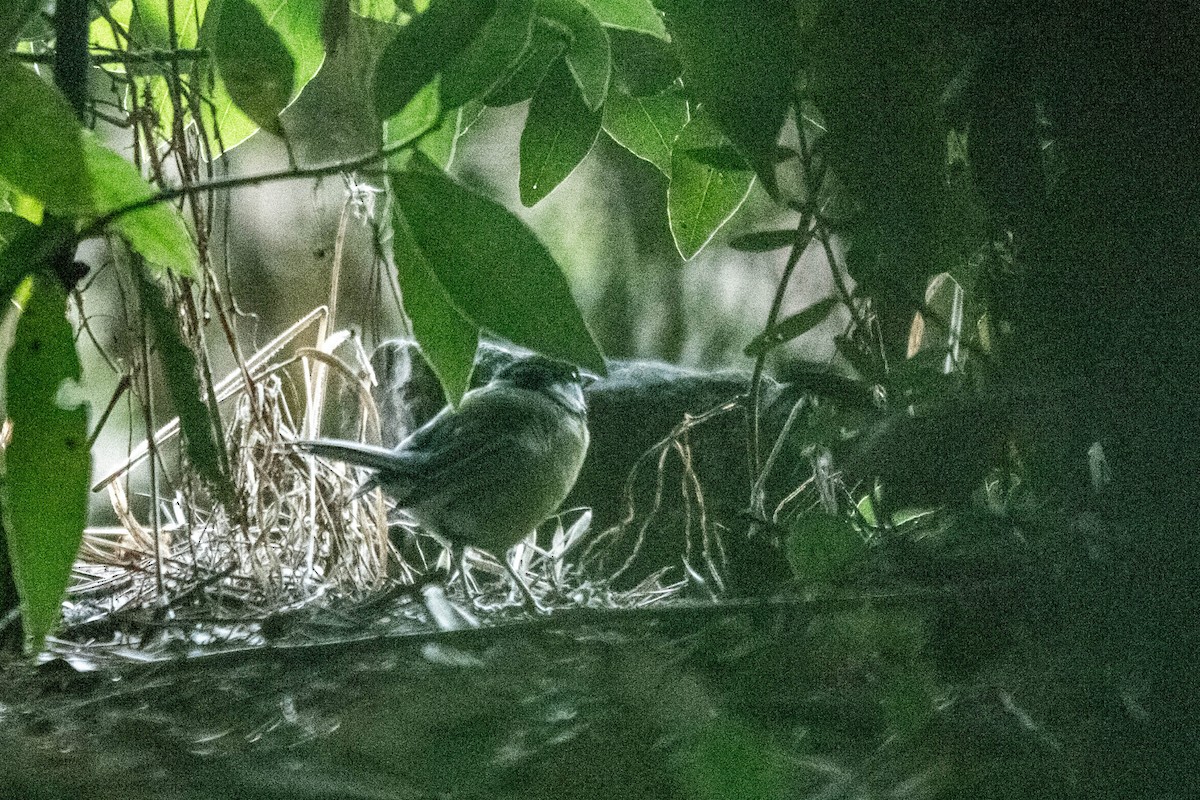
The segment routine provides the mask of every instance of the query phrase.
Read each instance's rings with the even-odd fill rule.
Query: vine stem
[[[364,156],[314,167],[291,167],[287,169],[251,175],[201,181],[160,191],[140,200],[119,207],[98,217],[81,232],[80,238],[85,239],[100,235],[104,228],[122,216],[160,203],[207,192],[262,184],[276,181],[323,177],[362,169],[414,145],[420,138],[434,129],[435,121],[419,134],[405,142],[385,147]]]
[[[763,466],[761,458],[761,417],[762,383],[766,358],[771,347],[764,347],[756,357],[751,378],[750,401],[751,419],[749,429],[749,444],[752,481],[750,508],[755,517],[760,515],[763,498]],[[783,273],[775,290],[764,331],[769,333],[776,325],[791,278],[813,236],[816,213],[812,203],[805,203],[795,230],[795,234]],[[806,183],[806,194],[811,196],[819,190],[819,186],[812,186],[811,149],[804,133],[804,121],[798,110],[803,106],[797,100],[798,119],[797,123],[800,146],[801,165]],[[831,268],[836,269],[831,260]]]

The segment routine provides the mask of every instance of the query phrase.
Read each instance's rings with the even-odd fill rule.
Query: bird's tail
[[[394,452],[386,448],[349,441],[323,439],[321,440],[301,440],[294,443],[297,448],[315,455],[345,462],[357,466],[382,471],[396,469],[398,460]]]

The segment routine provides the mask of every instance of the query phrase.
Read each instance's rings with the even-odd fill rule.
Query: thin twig
[[[198,193],[250,186],[277,181],[324,177],[345,172],[356,171],[376,163],[399,151],[412,147],[421,137],[417,136],[413,139],[403,143],[381,148],[371,154],[316,167],[300,167],[252,175],[218,179],[162,190],[150,196],[117,208],[97,218],[81,232],[80,239],[95,237],[107,226],[115,220],[126,214],[153,206],[159,203],[177,199]],[[421,135],[433,130],[432,124]]]

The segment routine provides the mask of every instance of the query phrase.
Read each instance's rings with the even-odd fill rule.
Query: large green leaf
[[[565,57],[572,75],[579,86],[585,102],[590,109],[599,109],[605,101],[612,72],[612,59],[610,41],[606,31],[594,14],[577,0],[538,0],[538,11],[543,17],[560,26],[569,33],[570,41]]]
[[[389,148],[415,141],[413,147],[403,148],[391,154],[388,159],[389,170],[402,171],[407,168],[415,152],[420,153],[439,168],[448,169],[456,153],[458,140],[470,123],[473,103],[442,114],[438,97],[438,86],[439,80],[435,78],[433,82],[425,86],[401,112],[384,123],[384,146]]]
[[[714,167],[712,154],[732,151],[729,141],[703,113],[691,119],[678,136],[672,150],[671,180],[668,189],[668,217],[676,248],[685,259],[692,258],[740,207],[749,193],[754,181],[754,173],[748,169]]]
[[[478,340],[478,327],[457,310],[434,275],[414,239],[407,220],[400,212],[393,215],[393,251],[403,298],[404,309],[412,324],[413,333],[452,404],[457,404],[468,388]]]
[[[671,161],[674,142],[689,120],[687,101],[676,91],[641,97],[615,91],[610,94],[604,109],[603,128],[612,139],[636,156],[652,163],[669,179],[671,173]]]
[[[76,244],[74,224],[59,217],[48,217],[42,226],[34,225],[26,220],[11,214],[3,214],[6,241],[0,248],[0,303],[5,307],[27,275],[36,272],[45,271],[69,249],[73,254]]]
[[[685,88],[691,98],[701,103],[716,124],[742,152],[771,194],[776,195],[774,168],[777,137],[791,103],[798,69],[798,32],[795,5],[789,0],[760,0],[736,3],[698,2],[691,0],[670,0],[662,5],[667,12],[667,22],[683,66]]]
[[[472,323],[516,343],[603,373],[606,367],[600,350],[587,329],[559,266],[527,227],[503,207],[472,192],[440,174],[408,172],[393,177],[398,212],[408,224],[414,242],[451,301]]]
[[[655,95],[675,87],[683,69],[671,44],[651,37],[620,30],[609,30],[609,34],[613,63],[612,87],[633,96]]]
[[[8,56],[0,55],[0,108],[5,110],[0,116],[0,178],[51,208],[68,214],[85,213],[92,208],[90,187],[84,156],[81,127],[64,97],[29,69]]]
[[[544,20],[538,18],[533,28],[531,42],[512,74],[485,98],[486,105],[499,107],[513,104],[530,99],[537,91],[551,66],[562,56],[566,49],[567,42],[562,33]]]
[[[430,133],[445,123],[442,118],[442,114],[438,88],[438,80],[434,80],[420,89],[402,109],[383,123],[383,147],[389,150],[400,147]],[[389,157],[389,165],[399,170],[405,164],[410,153],[406,150],[398,150]]]
[[[179,420],[189,461],[216,498],[227,504],[233,500],[235,493],[227,469],[227,460],[218,436],[221,426],[215,411],[202,401],[195,354],[184,341],[180,332],[177,314],[167,305],[160,287],[140,270],[136,270],[139,301],[152,329],[169,396]]]
[[[66,216],[98,216],[153,195],[154,190],[129,163],[99,143],[94,135],[81,129],[62,97],[33,73],[10,59],[0,57],[0,107],[22,108],[24,113],[0,116],[0,176],[20,190],[41,201],[49,212]],[[198,264],[197,250],[178,211],[168,204],[159,204],[119,217],[113,224],[135,249],[157,265],[184,275],[194,275]]]
[[[601,23],[609,27],[647,34],[664,40],[669,39],[661,16],[649,0],[581,0],[591,11]]]
[[[26,219],[16,214],[6,211],[0,213],[0,251],[20,235],[28,231],[34,225]]]
[[[4,454],[3,502],[9,554],[22,604],[26,631],[35,652],[55,624],[85,524],[91,460],[89,455],[86,405],[65,406],[60,397],[60,388],[65,381],[78,381],[81,373],[72,328],[65,316],[66,296],[57,279],[43,273],[36,277],[19,321],[7,362],[6,407],[12,426],[12,439]]]
[[[501,0],[499,7],[472,42],[448,64],[441,76],[440,89],[442,106],[446,109],[456,108],[471,100],[482,99],[512,76],[531,40],[534,15],[534,0]]]
[[[179,211],[171,203],[161,202],[145,208],[121,215],[112,224],[129,245],[158,269],[166,269],[182,276],[194,277],[198,274],[199,260],[197,248]],[[83,138],[86,162],[95,197],[97,214],[101,215],[153,196],[155,190],[141,176],[133,166],[116,153],[106,148],[89,132]]]
[[[279,115],[291,100],[294,88],[295,62],[279,34],[266,24],[261,10],[247,0],[223,0],[215,36],[213,52],[218,72],[235,105],[261,128],[283,137]]]
[[[312,79],[322,64],[325,55],[321,32],[321,4],[310,0],[241,0],[253,4],[261,13],[266,24],[279,38],[294,63],[290,95],[299,92]],[[222,75],[216,74],[210,107],[206,105],[203,111],[210,143],[216,153],[219,145],[223,145],[227,150],[241,143],[258,129],[258,123],[237,106]],[[213,13],[218,4],[213,0],[202,31],[201,44],[214,46],[212,41],[220,27],[220,14]],[[280,60],[277,53],[272,59],[274,71],[280,69]],[[221,133],[219,143],[213,125]],[[165,0],[152,0],[159,4]]]
[[[471,44],[496,10],[496,0],[434,0],[428,9],[404,26],[384,50],[379,60],[374,83],[376,111],[381,119],[387,119],[405,107],[414,96]]]
[[[36,12],[41,0],[9,0],[0,7],[0,51],[8,51],[18,39],[27,22]]]
[[[565,66],[557,64],[532,100],[520,141],[520,166],[519,185],[521,201],[527,207],[535,204],[552,191],[586,156],[597,138],[601,123],[601,112],[589,110]]]

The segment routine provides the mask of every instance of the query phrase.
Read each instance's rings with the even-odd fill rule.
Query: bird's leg
[[[500,560],[516,584],[519,590],[524,597],[524,605],[529,608],[540,614],[550,614],[549,609],[542,605],[536,598],[524,580],[518,573],[509,560],[506,553],[500,559]]]

